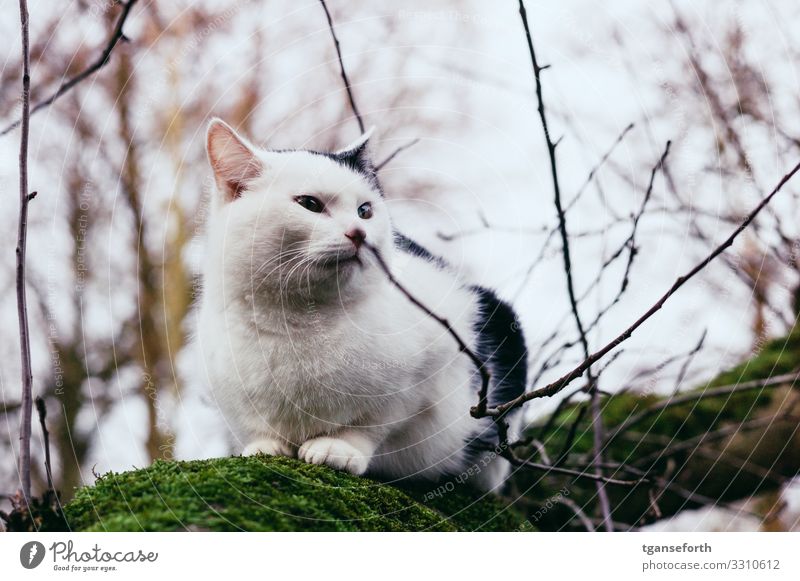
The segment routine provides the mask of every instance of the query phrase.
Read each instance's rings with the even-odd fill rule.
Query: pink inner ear
[[[212,126],[209,131],[208,138],[208,151],[211,164],[219,183],[224,189],[228,199],[231,200],[239,198],[246,189],[250,182],[261,174],[262,166],[253,150],[226,125],[220,123]]]

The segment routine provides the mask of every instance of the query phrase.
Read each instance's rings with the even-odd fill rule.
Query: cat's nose
[[[360,228],[354,227],[346,231],[345,235],[354,245],[358,250],[366,238],[366,232]]]

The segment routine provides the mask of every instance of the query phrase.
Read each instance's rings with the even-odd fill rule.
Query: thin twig
[[[597,173],[607,161],[617,147],[624,139],[627,134],[634,128],[635,124],[632,122],[625,127],[612,144],[605,152],[597,163],[592,167],[583,183],[572,198],[566,205],[565,210],[567,212],[574,207],[581,197],[583,193],[595,177]]]
[[[448,320],[436,314],[409,291],[394,276],[377,248],[365,242],[364,246],[373,254],[390,282],[412,303],[437,322],[454,338],[460,351],[467,355],[475,366],[481,377],[481,386],[479,394],[479,404],[471,409],[476,413],[480,413],[487,408],[487,396],[491,378],[490,373],[486,366],[486,362],[473,351],[453,328]]]
[[[357,120],[361,133],[365,133],[365,126],[356,104],[350,83],[344,65],[339,41],[335,31],[331,15],[326,4],[325,0],[319,0],[325,12],[330,32],[333,39],[338,59],[340,69],[340,73],[345,86],[351,108]]]
[[[677,394],[696,355],[702,350],[707,334],[707,329],[704,329],[698,342],[694,348],[688,353],[685,360],[682,365],[675,382],[673,394]]]
[[[797,163],[788,173],[784,175],[770,193],[750,212],[736,229],[718,246],[694,267],[683,275],[677,278],[673,284],[647,311],[616,337],[572,370],[553,382],[543,387],[526,393],[494,408],[487,409],[486,415],[492,416],[501,415],[533,399],[552,396],[561,391],[573,381],[583,375],[589,367],[627,340],[636,330],[662,308],[667,301],[684,285],[733,244],[734,240],[745,230],[759,213],[800,169],[800,163]]]
[[[584,329],[587,334],[599,325],[608,312],[620,302],[629,286],[631,274],[635,258],[639,252],[636,243],[639,223],[645,212],[652,195],[655,178],[659,170],[663,168],[671,146],[671,142],[667,141],[663,152],[657,163],[653,166],[643,200],[638,211],[631,216],[632,226],[630,234],[610,257],[603,262],[595,278],[578,299],[578,304],[582,303],[602,281],[607,269],[628,250],[625,268],[619,288],[613,299],[600,309],[593,319]]]
[[[122,12],[118,18],[113,31],[98,59],[84,70],[62,83],[55,92],[45,99],[35,104],[28,114],[32,115],[54,103],[56,100],[102,68],[109,62],[112,53],[120,40],[126,39],[123,30],[123,26],[137,0],[129,0],[123,6]],[[15,121],[3,129],[0,133],[0,137],[5,135],[17,128],[23,122],[22,118]]]
[[[17,245],[16,250],[16,285],[21,355],[22,387],[20,430],[20,456],[19,460],[20,482],[20,500],[26,508],[30,503],[31,486],[30,444],[31,434],[32,404],[32,372],[25,278],[25,260],[26,254],[28,205],[33,197],[28,191],[28,150],[30,111],[30,60],[29,37],[29,18],[27,0],[19,0],[22,36],[22,109],[19,157],[19,192],[20,202]]]
[[[574,319],[587,357],[588,357],[588,343],[579,312],[577,306],[576,294],[574,288],[569,240],[564,209],[562,203],[556,156],[556,150],[558,143],[553,141],[550,135],[542,92],[541,75],[543,68],[539,65],[536,57],[523,0],[519,0],[519,10],[526,37],[535,79],[535,91],[538,104],[537,108],[549,155],[551,175],[554,193],[554,201],[558,217],[558,229],[562,244],[562,253],[568,293]]]
[[[605,438],[604,427],[602,415],[602,409],[600,401],[600,394],[597,385],[597,378],[591,379],[590,403],[592,418],[592,429],[593,445],[592,464],[597,472],[602,475],[604,471],[602,467],[603,455],[603,442]],[[611,505],[607,492],[602,482],[597,481],[596,487],[602,516],[605,527],[608,532],[613,532],[614,528]],[[588,373],[591,378],[591,368]]]
[[[560,474],[594,481],[613,485],[631,487],[647,482],[647,479],[633,480],[622,480],[608,477],[598,474],[566,468],[537,463],[517,457],[510,450],[502,455],[512,464],[516,466],[545,472],[546,473]]]
[[[375,171],[379,171],[390,162],[398,155],[404,151],[418,143],[420,140],[420,138],[416,138],[408,142],[397,147],[396,149],[380,162],[375,165]]]
[[[558,417],[563,410],[571,401],[576,395],[583,392],[583,388],[578,388],[570,393],[560,400],[553,412],[550,415],[548,419],[541,428],[537,436],[541,440],[545,440],[548,433],[554,425]]]
[[[639,223],[646,209],[648,203],[652,196],[655,178],[659,170],[663,167],[670,150],[671,145],[671,141],[668,140],[662,155],[657,163],[652,169],[647,189],[639,210],[634,216],[631,232],[626,242],[629,247],[629,256],[618,296],[621,296],[625,291],[629,283],[629,278],[634,259],[637,253],[636,242],[636,237]]]
[[[577,432],[578,426],[582,420],[587,410],[586,405],[580,405],[576,416],[572,423],[568,432],[567,438],[556,460],[555,465],[561,466],[568,456],[573,446]]]
[[[635,391],[642,380],[658,376],[668,367],[677,361],[684,360],[692,354],[695,348],[690,351],[671,356],[659,362],[658,364],[641,368],[633,373],[625,386],[620,389],[616,394],[625,393],[631,391]]]
[[[597,173],[602,166],[606,163],[616,148],[622,141],[629,131],[635,126],[631,122],[618,136],[614,142],[606,151],[599,161],[590,171],[586,179],[581,187],[568,203],[564,209],[565,214],[568,214],[573,207],[577,204],[586,188],[592,181],[597,179]],[[515,301],[522,292],[536,267],[542,260],[558,229],[557,225],[556,227],[550,230],[546,239],[536,260],[528,266],[523,276],[523,280],[513,298]],[[622,223],[616,220],[610,223],[609,226],[619,223]],[[599,231],[602,233],[606,231],[607,227]],[[573,234],[573,238],[579,236]]]
[[[519,0],[519,12],[526,38],[535,80],[535,91],[538,104],[537,108],[545,138],[549,156],[554,195],[554,202],[558,217],[558,227],[562,244],[562,254],[568,294],[571,309],[585,359],[590,356],[588,340],[578,307],[573,279],[569,237],[567,230],[565,211],[562,202],[556,156],[556,149],[559,142],[553,142],[548,126],[542,90],[541,76],[542,68],[537,61],[525,7],[523,0]],[[593,376],[591,365],[587,368],[590,389],[594,455],[593,462],[598,473],[602,476],[602,470],[599,466],[602,462],[603,425],[596,380]],[[613,531],[610,502],[606,490],[598,480],[597,490],[604,521],[608,531]]]

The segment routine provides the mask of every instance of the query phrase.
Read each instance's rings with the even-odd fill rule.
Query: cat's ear
[[[206,143],[208,156],[218,187],[223,195],[226,202],[233,201],[246,191],[250,183],[264,171],[263,163],[258,157],[255,151],[255,147],[244,138],[240,136],[227,124],[219,118],[214,118],[208,126]]]
[[[333,153],[338,159],[354,169],[370,174],[374,173],[374,168],[368,150],[368,141],[376,128],[372,125],[357,139],[345,147]]]

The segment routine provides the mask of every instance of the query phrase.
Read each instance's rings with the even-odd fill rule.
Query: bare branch
[[[19,157],[19,190],[20,202],[16,256],[16,286],[21,354],[22,386],[20,430],[20,452],[19,465],[20,487],[19,496],[24,508],[29,505],[31,498],[31,477],[30,452],[32,401],[32,376],[29,329],[26,294],[25,267],[28,205],[32,198],[28,189],[28,149],[30,114],[30,71],[29,18],[27,0],[19,0],[22,37],[22,109]]]
[[[6,415],[14,413],[21,408],[21,404],[17,402],[0,402],[0,414]]]
[[[618,301],[620,296],[624,293],[629,283],[629,277],[633,262],[636,255],[636,237],[639,223],[645,211],[652,194],[655,178],[659,170],[663,167],[670,150],[671,142],[667,141],[662,155],[657,163],[652,169],[647,189],[639,210],[633,217],[631,233],[621,248],[628,246],[629,250],[628,259],[622,281],[620,290],[616,300],[614,302]]]
[[[576,205],[583,193],[595,177],[602,166],[606,163],[617,147],[624,139],[627,134],[634,128],[635,124],[633,122],[626,126],[596,164],[592,167],[585,180],[576,193],[566,206],[565,209],[567,212]]]
[[[137,0],[130,0],[123,4],[123,9],[118,18],[113,31],[98,59],[84,70],[62,83],[55,92],[45,99],[35,104],[30,110],[29,115],[32,115],[54,103],[60,97],[104,67],[109,61],[114,49],[120,41],[126,38],[123,32],[123,27],[131,11]],[[5,135],[12,131],[24,122],[24,113],[22,118],[15,121],[0,131],[0,137]]]
[[[548,474],[558,474],[570,476],[577,478],[586,479],[605,484],[630,487],[634,486],[647,482],[645,479],[635,480],[623,480],[606,477],[600,474],[566,468],[547,465],[529,461],[518,457],[509,451],[503,455],[512,465],[520,467],[542,471]]]
[[[553,142],[549,130],[542,91],[541,74],[542,70],[537,61],[525,7],[523,0],[519,0],[519,12],[526,38],[535,79],[535,89],[538,106],[538,111],[548,151],[554,192],[554,201],[558,217],[558,227],[562,244],[562,254],[569,301],[584,357],[589,358],[590,352],[586,331],[579,312],[572,273],[572,266],[565,212],[562,203],[556,156],[556,149],[561,140]],[[601,477],[603,472],[599,466],[602,462],[603,426],[596,381],[589,364],[587,368],[590,388],[594,451],[593,464]],[[613,532],[610,503],[605,488],[599,483],[597,489],[606,529]]]
[[[562,253],[568,293],[575,323],[579,333],[581,342],[588,358],[588,342],[578,309],[572,274],[572,268],[568,233],[567,232],[565,212],[562,203],[556,156],[557,143],[552,141],[548,125],[544,101],[542,95],[541,73],[543,69],[539,65],[536,57],[523,0],[519,0],[519,10],[526,37],[535,79],[535,91],[538,104],[537,108],[549,155],[550,167],[554,193],[554,201],[558,217],[558,229],[562,244]]]
[[[502,415],[532,399],[551,396],[559,392],[576,379],[582,376],[588,368],[626,340],[643,324],[662,308],[667,301],[682,287],[733,244],[734,240],[745,230],[759,213],[800,169],[800,163],[797,163],[788,173],[784,175],[770,193],[750,212],[736,229],[719,245],[701,261],[685,274],[676,279],[672,286],[642,315],[620,334],[572,370],[553,382],[543,387],[526,393],[506,403],[487,410],[486,414],[492,416]]]
[[[533,236],[536,235],[546,234],[552,229],[548,226],[532,227],[523,228],[499,225],[494,225],[487,222],[483,222],[478,226],[448,233],[439,231],[436,233],[438,238],[446,242],[451,242],[458,239],[465,238],[486,233],[504,233]]]
[[[674,393],[678,392],[682,384],[695,357],[703,348],[707,334],[707,329],[705,329],[695,347],[687,354],[676,379],[674,389]]]
[[[583,184],[569,202],[564,209],[565,214],[568,214],[581,198],[586,188],[593,180],[597,182],[597,174],[599,170],[608,160],[616,148],[635,125],[631,122],[618,136],[601,158],[590,171],[586,179]],[[524,274],[522,283],[513,297],[515,301],[527,284],[534,270],[541,262],[558,229],[557,225],[556,227],[550,230],[538,256],[529,266]],[[611,224],[621,223],[621,219],[615,219]],[[573,238],[587,234],[574,234]],[[603,228],[600,233],[606,232],[606,228]],[[539,70],[544,70],[543,66]]]
[[[654,185],[654,181],[658,171],[663,168],[672,143],[668,140],[662,155],[651,171],[649,182],[639,210],[631,216],[632,226],[630,234],[610,257],[603,262],[596,277],[578,299],[579,304],[589,296],[592,290],[598,286],[602,280],[607,268],[622,256],[627,248],[627,260],[619,289],[613,299],[600,310],[586,328],[586,334],[594,329],[611,309],[619,303],[629,286],[630,276],[635,258],[638,253],[638,248],[636,244],[636,239],[639,223],[646,210],[647,205],[651,198]]]
[[[396,157],[396,156],[418,143],[420,140],[418,137],[408,142],[397,147],[396,149],[380,162],[375,165],[375,171],[379,171]]]
[[[707,331],[704,331],[695,347],[688,351],[668,357],[655,365],[644,367],[632,374],[626,385],[616,393],[619,394],[630,391],[643,380],[657,376],[668,367],[674,363],[683,360],[681,370],[676,377],[685,377],[689,365],[694,356],[700,351],[704,343]],[[675,393],[678,393],[676,388]]]
[[[560,400],[556,407],[550,415],[547,421],[543,425],[539,432],[537,437],[542,440],[545,440],[546,436],[554,425],[558,417],[563,410],[571,401],[576,395],[583,392],[583,388],[578,388],[568,394]]]
[[[339,41],[335,31],[331,15],[326,4],[325,0],[319,0],[325,12],[330,32],[334,42],[340,69],[340,73],[345,86],[351,108],[357,120],[362,135],[366,129],[362,118],[355,101],[350,82],[347,75],[344,65]]]
[[[568,456],[574,443],[577,432],[577,429],[587,410],[586,405],[581,405],[577,414],[571,425],[564,445],[556,460],[555,465],[562,465]]]
[[[386,263],[377,248],[365,242],[364,246],[373,254],[390,282],[416,306],[445,328],[448,333],[452,336],[458,345],[460,351],[466,354],[474,364],[481,377],[481,385],[478,405],[472,408],[473,414],[482,413],[486,410],[488,389],[491,378],[490,373],[486,367],[486,363],[473,351],[453,328],[448,320],[436,314],[405,288],[394,276]]]

